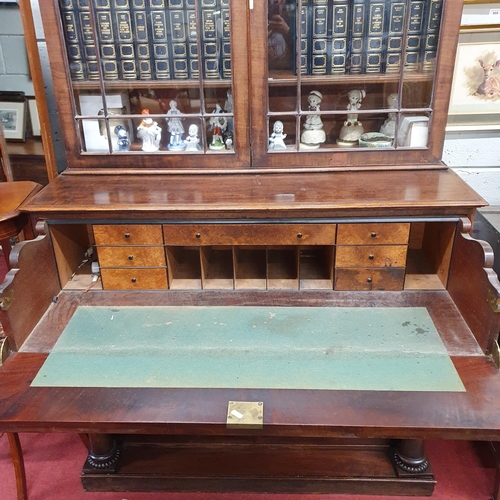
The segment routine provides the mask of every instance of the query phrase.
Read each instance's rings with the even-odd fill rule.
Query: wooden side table
[[[9,259],[10,251],[10,238],[16,236],[23,231],[26,239],[31,239],[35,236],[27,215],[19,210],[20,205],[39,191],[43,187],[35,182],[27,181],[21,181],[17,182],[0,182],[0,245],[7,263],[7,268],[10,269]]]

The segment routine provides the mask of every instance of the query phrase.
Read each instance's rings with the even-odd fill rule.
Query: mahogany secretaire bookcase
[[[15,246],[11,258],[13,268],[0,288],[0,318],[11,352],[0,371],[0,430],[14,432],[74,432],[89,435],[89,453],[81,475],[87,490],[285,491],[431,495],[435,481],[423,447],[425,438],[495,440],[500,436],[500,376],[493,357],[500,323],[498,283],[489,246],[469,236],[476,208],[487,203],[440,161],[462,2],[458,0],[189,0],[40,0],[67,159],[66,170],[23,207],[38,224],[39,237]]]

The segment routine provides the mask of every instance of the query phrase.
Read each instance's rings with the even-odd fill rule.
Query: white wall
[[[29,75],[29,67],[26,50],[23,27],[19,10],[18,4],[9,4],[7,5],[0,5],[0,90],[7,91],[23,91],[28,96],[33,96],[34,92],[33,85]]]
[[[500,130],[495,131],[471,132],[448,132],[446,136],[443,154],[443,161],[452,168],[491,205],[500,205]]]

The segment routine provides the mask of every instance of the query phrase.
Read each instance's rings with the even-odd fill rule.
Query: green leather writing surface
[[[184,306],[180,307],[78,307],[32,384],[33,386],[203,388],[242,388],[413,391],[465,391],[426,308],[364,308],[294,307],[210,307]]]

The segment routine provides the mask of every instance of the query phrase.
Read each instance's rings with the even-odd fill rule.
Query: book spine
[[[418,71],[423,44],[424,30],[424,26],[425,0],[410,0],[409,9],[409,20],[404,59],[405,71],[407,72]]]
[[[187,3],[186,8],[188,31],[188,53],[189,75],[189,79],[199,79],[200,61],[199,62],[200,56],[198,46],[198,35],[195,5],[194,0],[188,0]]]
[[[90,10],[90,0],[72,0],[76,1],[77,11],[78,9],[79,22],[81,33],[81,37],[83,44],[83,48],[85,63],[85,67],[88,80],[100,80],[100,75],[98,59],[98,48],[97,35],[92,25]]]
[[[111,0],[94,0],[94,4],[98,44],[100,48],[100,52],[102,71],[104,80],[119,80],[118,63],[116,49],[116,42],[113,18],[111,10]]]
[[[333,0],[332,10],[331,47],[331,53],[330,74],[345,74],[348,67],[348,61],[347,63],[348,53],[349,23],[349,5],[347,1],[343,0]]]
[[[300,73],[303,75],[310,75],[312,71],[311,65],[312,39],[312,1],[314,0],[303,0],[300,15],[300,38],[299,42],[300,58]],[[297,59],[295,56],[296,52],[294,51],[293,61],[294,73],[297,73],[295,68]],[[294,43],[294,48],[297,46]]]
[[[97,57],[97,46],[96,35],[92,27],[91,16],[88,6],[81,6],[79,9],[78,16],[81,35],[81,39],[83,44],[83,50],[88,80],[95,80],[99,79],[99,75]]]
[[[137,80],[137,70],[134,37],[134,32],[132,22],[132,15],[130,7],[129,0],[113,0],[113,18],[115,25],[116,49],[120,78],[124,80]]]
[[[429,0],[429,1],[425,18],[425,34],[423,42],[422,64],[424,73],[434,71],[438,45],[439,33],[440,28],[443,3],[442,0]]]
[[[363,72],[365,63],[364,61],[365,57],[364,49],[367,30],[367,15],[368,9],[365,0],[353,0],[352,6],[351,23],[351,35],[348,41],[347,55],[348,59],[348,73],[353,74],[359,74]]]
[[[386,31],[387,35],[387,48],[385,66],[385,73],[395,73],[399,72],[402,64],[403,54],[403,45],[406,14],[406,2],[399,0],[392,0],[388,3],[387,10],[387,16],[386,21],[387,27]]]
[[[64,31],[65,42],[71,79],[74,81],[79,81],[86,80],[88,76],[87,73],[85,55],[83,48],[83,42],[81,36],[81,30],[79,24],[77,5],[74,0],[62,0],[60,4],[61,10],[61,19]]]
[[[131,10],[135,49],[136,61],[138,77],[141,80],[151,80],[153,76],[152,57],[150,41],[150,30],[147,12],[146,0],[131,0]]]
[[[149,4],[149,20],[151,28],[151,53],[153,65],[154,78],[160,80],[168,80],[172,79],[170,56],[168,37],[167,12],[164,0],[148,0]]]
[[[220,0],[221,20],[221,76],[225,79],[230,79],[232,74],[231,73],[231,25],[230,4],[229,0]]]
[[[365,52],[366,52],[365,73],[380,73],[384,72],[385,68],[383,64],[384,60],[386,44],[385,29],[386,8],[385,1],[375,0],[370,0],[368,6],[368,20]]]
[[[201,21],[202,57],[203,78],[208,79],[216,79],[220,78],[220,57],[219,38],[217,34],[217,0],[200,0],[200,17]]]
[[[188,48],[186,24],[186,14],[185,10],[168,10],[170,24],[170,45],[172,56],[172,73],[174,79],[187,79],[189,75],[188,54]]]
[[[327,73],[328,39],[328,31],[329,9],[328,0],[312,0],[310,43],[310,65],[311,69],[310,71],[312,75],[323,75]]]

